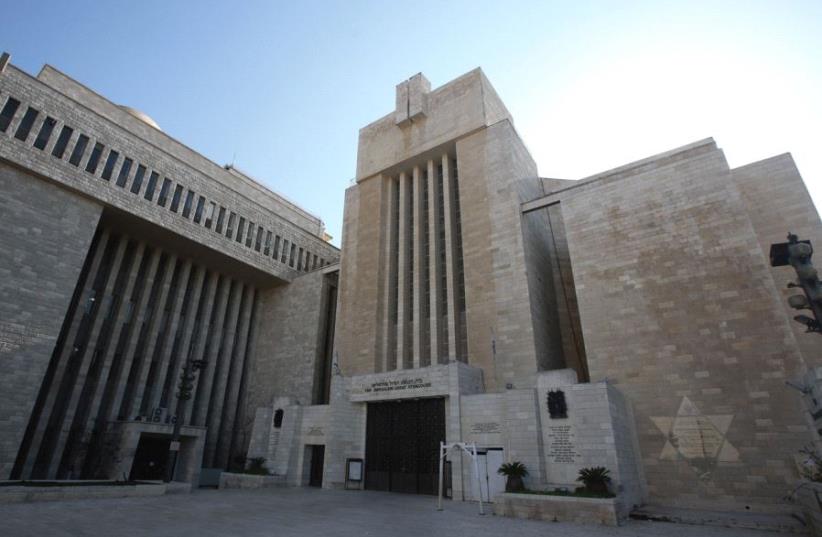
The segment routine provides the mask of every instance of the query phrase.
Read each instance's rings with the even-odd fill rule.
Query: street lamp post
[[[165,482],[170,482],[173,480],[180,447],[180,433],[184,418],[186,403],[191,398],[197,371],[204,368],[208,363],[204,360],[195,360],[189,359],[185,362],[178,386],[179,391],[175,394],[177,399],[173,429],[166,467],[166,473]]]

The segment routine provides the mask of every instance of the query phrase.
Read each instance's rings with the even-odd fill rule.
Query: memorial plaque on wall
[[[555,425],[548,427],[548,453],[550,462],[557,464],[574,464],[581,456],[577,449],[574,428],[570,425]]]

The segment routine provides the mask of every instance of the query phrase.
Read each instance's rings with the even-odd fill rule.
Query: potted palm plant
[[[584,484],[584,490],[589,493],[596,494],[608,494],[608,484],[611,480],[608,469],[604,467],[591,467],[589,468],[582,468],[579,472],[579,477],[576,479]]]
[[[528,476],[528,471],[523,463],[515,461],[513,462],[502,464],[498,470],[498,474],[506,476],[506,481],[505,492],[520,492],[525,490],[523,481],[523,477]]]

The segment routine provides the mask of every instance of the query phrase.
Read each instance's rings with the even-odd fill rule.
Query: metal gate
[[[445,440],[444,398],[434,398],[391,402],[369,403],[367,414],[365,488],[370,489],[435,495],[437,490],[439,443]]]

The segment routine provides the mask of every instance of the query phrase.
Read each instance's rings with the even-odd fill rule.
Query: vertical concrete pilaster
[[[439,191],[437,176],[437,168],[433,160],[429,160],[427,164],[428,178],[428,191],[429,261],[428,265],[429,275],[429,306],[430,324],[429,328],[430,342],[430,365],[439,364],[442,333],[441,325],[443,312],[442,313],[439,300],[442,290],[441,282],[442,274],[442,266],[440,262],[440,252],[437,247],[440,233],[440,224],[438,216]]]
[[[383,283],[384,288],[382,313],[383,317],[382,357],[383,371],[387,371],[396,368],[396,333],[397,327],[394,322],[394,315],[397,306],[394,295],[394,289],[397,284],[397,237],[395,222],[398,217],[397,195],[398,181],[393,178],[389,178],[386,187],[387,204],[386,219],[384,223],[386,240],[383,270],[384,274]]]
[[[413,259],[411,260],[413,268],[412,320],[412,363],[414,368],[420,368],[422,356],[424,350],[422,318],[423,310],[423,285],[425,280],[423,276],[422,250],[423,244],[423,232],[422,225],[423,219],[422,202],[423,182],[422,172],[420,166],[414,166],[413,171],[412,182],[413,208],[413,227],[411,231],[413,243]]]
[[[459,312],[456,307],[457,295],[455,267],[455,258],[456,254],[455,245],[455,221],[456,217],[452,183],[453,179],[450,168],[450,158],[445,153],[442,157],[443,183],[443,198],[445,217],[445,259],[447,310],[448,352],[449,360],[458,358],[457,352],[458,336],[458,327],[457,316]]]
[[[406,344],[407,340],[408,306],[409,301],[408,290],[409,246],[408,235],[410,202],[408,184],[410,177],[403,171],[399,176],[399,216],[398,241],[398,264],[397,277],[398,293],[397,304],[396,369],[405,368]]]

